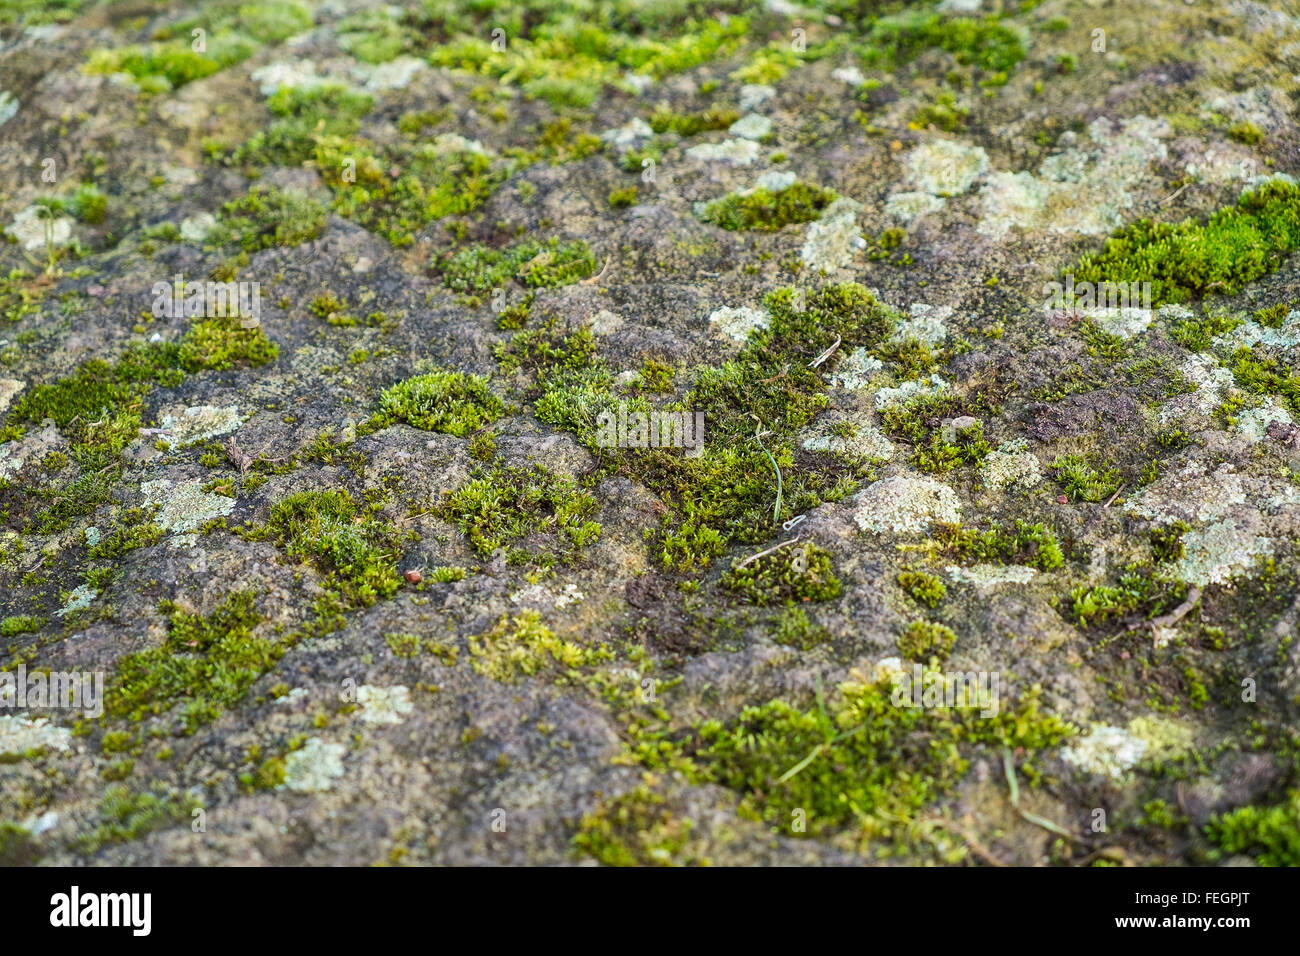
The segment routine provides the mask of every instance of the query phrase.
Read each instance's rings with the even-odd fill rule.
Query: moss
[[[1008,71],[1023,59],[1027,52],[1019,34],[993,17],[981,18],[953,17],[947,18],[929,11],[909,11],[876,20],[866,34],[860,52],[865,65],[887,67],[909,61],[928,49],[937,48],[953,53],[960,65],[973,65],[992,72]]]
[[[1043,524],[1030,524],[1017,519],[1013,527],[1007,529],[996,522],[984,531],[947,524],[936,525],[931,533],[936,546],[944,552],[966,563],[989,562],[1030,566],[1046,571],[1061,567],[1065,561],[1059,538]]]
[[[219,244],[231,242],[248,252],[275,247],[292,247],[319,237],[324,231],[328,216],[324,207],[302,192],[258,185],[252,188],[247,195],[223,206],[218,227],[209,237],[209,241]]]
[[[1150,619],[1172,609],[1185,598],[1188,587],[1180,582],[1168,581],[1152,575],[1149,570],[1136,566],[1128,566],[1115,584],[1074,588],[1070,593],[1070,618],[1084,628],[1122,618]]]
[[[73,848],[84,854],[93,854],[106,845],[137,840],[150,833],[163,828],[190,822],[193,811],[202,806],[194,796],[170,792],[159,785],[149,792],[133,793],[124,785],[108,787],[98,805],[98,824],[74,839]]]
[[[150,714],[163,715],[178,707],[176,714],[184,733],[191,734],[240,700],[250,685],[276,662],[283,651],[274,641],[253,635],[262,618],[254,609],[254,593],[246,591],[229,594],[207,617],[186,612],[167,602],[161,608],[168,615],[168,634],[161,646],[129,654],[119,661],[115,675],[106,691],[106,710],[112,716],[125,716],[137,721]]]
[[[466,149],[447,149],[434,144],[380,148],[358,139],[325,136],[316,149],[315,162],[335,196],[334,208],[342,215],[379,234],[398,247],[413,243],[415,231],[449,215],[464,215],[478,208],[506,177],[506,168],[483,153]]]
[[[337,84],[323,84],[318,86],[288,87],[278,90],[267,100],[267,106],[278,119],[232,153],[231,161],[261,165],[278,165],[297,166],[314,158],[318,145],[328,137],[346,137],[355,134],[360,126],[360,121],[373,107],[373,98]]]
[[[830,553],[814,544],[808,544],[779,549],[747,564],[737,563],[722,576],[722,584],[755,605],[783,604],[788,606],[801,602],[830,600],[841,593],[841,584],[833,572]]]
[[[35,277],[25,270],[16,268],[0,278],[0,318],[10,322],[17,322],[29,316],[39,313],[42,302],[45,296],[45,287],[48,280]]]
[[[380,410],[374,423],[384,426],[400,422],[425,430],[463,437],[497,420],[504,412],[504,404],[488,389],[486,378],[455,371],[441,370],[407,379],[386,389],[380,397]]]
[[[948,132],[957,132],[963,130],[970,112],[968,108],[958,105],[952,93],[940,92],[933,102],[920,105],[909,125],[913,130],[922,130],[932,127]]]
[[[947,589],[940,577],[923,572],[909,571],[900,572],[897,578],[897,582],[904,591],[917,602],[931,608],[937,607],[940,602],[946,597]]]
[[[832,637],[827,629],[811,621],[805,611],[798,607],[785,607],[772,618],[773,630],[773,640],[779,644],[807,650],[828,642]]]
[[[133,550],[154,545],[162,539],[165,531],[152,520],[158,508],[154,506],[145,508],[130,508],[123,513],[111,531],[89,549],[88,556],[93,559],[104,558],[117,558]]]
[[[479,473],[462,487],[448,494],[438,507],[439,515],[455,523],[480,556],[488,557],[499,547],[509,547],[511,560],[571,560],[582,548],[598,539],[601,525],[589,519],[596,506],[592,497],[580,491],[573,482],[559,477],[539,466],[526,467],[500,466]]]
[[[1252,855],[1261,866],[1300,866],[1300,791],[1292,791],[1283,802],[1269,807],[1247,806],[1212,818],[1205,828],[1206,836],[1224,853]]]
[[[915,450],[909,460],[920,470],[929,473],[944,473],[965,465],[978,465],[991,453],[992,447],[984,438],[982,422],[977,421],[964,427],[953,429],[951,441],[944,437],[943,430],[935,430],[930,433],[928,442]]]
[[[904,402],[886,407],[881,413],[882,428],[887,435],[909,443],[914,447],[907,460],[916,467],[931,472],[945,472],[964,465],[980,463],[992,450],[984,437],[982,422],[953,432],[951,441],[945,435],[944,423],[959,417],[987,417],[1000,415],[1001,386],[990,385],[970,390],[969,394],[961,395],[951,391],[920,394]]]
[[[1084,458],[1078,455],[1065,455],[1057,458],[1052,464],[1056,479],[1061,485],[1065,493],[1070,499],[1096,503],[1104,501],[1120,488],[1120,476],[1118,471],[1110,468],[1096,469]]]
[[[384,635],[384,642],[396,657],[409,659],[417,656],[421,647],[421,641],[418,635],[407,633],[391,633]]]
[[[1192,351],[1204,351],[1210,348],[1213,339],[1229,332],[1241,324],[1241,320],[1223,311],[1208,309],[1201,317],[1191,317],[1177,321],[1170,330],[1171,337]]]
[[[1272,180],[1244,192],[1236,205],[1220,210],[1203,223],[1190,219],[1174,225],[1140,220],[1116,232],[1099,252],[1085,256],[1073,271],[1075,282],[1150,282],[1153,305],[1185,302],[1211,294],[1233,295],[1247,284],[1276,270],[1284,258],[1300,246],[1300,186],[1280,180]]]
[[[0,620],[0,637],[13,637],[26,633],[34,633],[39,631],[42,623],[40,618],[29,615],[12,615]]]
[[[544,244],[530,239],[498,251],[481,245],[462,248],[436,267],[447,287],[460,292],[482,295],[504,285],[512,279],[532,288],[567,285],[587,277],[595,273],[595,260],[586,243],[580,239],[563,243],[554,238]]]
[[[1241,347],[1234,353],[1231,368],[1237,383],[1243,388],[1255,393],[1280,397],[1294,412],[1300,412],[1300,374],[1293,372],[1291,364],[1272,357],[1261,357],[1255,349]]]
[[[956,634],[952,629],[942,624],[921,620],[917,620],[910,623],[903,635],[898,638],[899,653],[906,659],[924,663],[932,658],[942,661],[948,657],[956,643]]]
[[[179,343],[178,361],[187,371],[194,372],[202,370],[226,370],[237,366],[260,366],[273,362],[278,355],[278,346],[269,339],[260,327],[242,328],[238,319],[230,317],[216,317],[195,322]]]
[[[40,846],[27,829],[11,822],[0,822],[0,867],[32,866],[43,855]]]
[[[628,187],[612,190],[608,196],[608,203],[610,207],[614,209],[627,208],[636,205],[638,196],[637,191],[637,187],[634,185]]]
[[[1228,137],[1238,142],[1248,145],[1256,145],[1262,142],[1264,138],[1263,131],[1253,123],[1247,122],[1240,122],[1230,126],[1227,130]]]
[[[728,195],[705,206],[700,217],[729,230],[751,230],[776,231],[789,224],[808,222],[819,218],[821,211],[836,198],[832,191],[797,182],[776,193],[760,187],[749,193]]]
[[[657,393],[668,393],[673,391],[675,371],[672,365],[660,361],[653,358],[647,358],[643,364],[638,374],[637,384],[642,390]]]
[[[490,631],[468,638],[468,649],[475,672],[501,682],[513,682],[519,678],[543,675],[558,683],[578,677],[582,669],[588,669],[613,658],[612,654],[602,645],[592,648],[558,637],[544,625],[536,612],[526,612],[513,617],[503,616]]]
[[[839,686],[835,701],[804,710],[780,700],[746,708],[734,722],[704,721],[682,742],[681,749],[697,781],[719,783],[743,794],[742,812],[752,813],[788,835],[793,812],[804,812],[807,836],[826,836],[853,826],[863,838],[904,837],[908,825],[926,806],[951,789],[967,770],[966,747],[1023,747],[1030,752],[1057,745],[1073,728],[1039,711],[1035,693],[1025,694],[1014,708],[1003,705],[997,717],[979,718],[977,710],[896,706],[888,684],[849,683]],[[651,766],[659,766],[661,751],[641,751]]]
[[[699,839],[692,837],[693,821],[675,815],[667,808],[665,798],[642,785],[614,799],[600,802],[594,811],[584,815],[573,838],[573,846],[580,853],[609,866],[691,866],[708,865],[710,859],[703,855]]]
[[[690,137],[705,131],[725,129],[740,119],[741,114],[734,109],[713,107],[703,112],[687,114],[676,113],[664,107],[660,107],[648,120],[651,129],[657,134],[672,132],[683,137]]]
[[[1294,311],[1300,311],[1300,299],[1289,302],[1280,302],[1272,306],[1257,310],[1254,314],[1255,321],[1264,327],[1277,329],[1282,327],[1288,315]]]
[[[1186,553],[1182,538],[1192,528],[1184,521],[1175,521],[1167,525],[1154,528],[1149,532],[1149,538],[1151,545],[1154,559],[1157,564],[1169,563],[1181,559]]]
[[[292,558],[309,562],[325,575],[349,606],[372,606],[378,599],[391,597],[401,587],[402,579],[395,566],[402,537],[391,524],[378,515],[376,506],[364,509],[344,490],[318,492],[303,492],[286,497],[272,508],[264,533]]]

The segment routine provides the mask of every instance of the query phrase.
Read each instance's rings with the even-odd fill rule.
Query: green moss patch
[[[729,230],[751,230],[776,231],[791,223],[805,223],[819,218],[821,211],[837,197],[832,191],[798,182],[776,192],[760,188],[748,193],[730,195],[706,205],[701,213],[701,218]]]
[[[499,250],[480,245],[465,247],[435,267],[447,287],[456,291],[481,296],[514,280],[532,288],[567,285],[594,274],[596,267],[595,258],[583,240],[561,241],[553,239],[544,243],[533,240],[527,240]]]
[[[1203,223],[1190,219],[1174,225],[1141,220],[1122,229],[1109,238],[1101,251],[1084,257],[1073,271],[1075,282],[1151,282],[1152,304],[1187,302],[1210,294],[1233,295],[1249,283],[1276,270],[1284,258],[1300,247],[1300,186],[1274,179],[1244,192],[1235,206],[1220,210]]]
[[[372,425],[382,427],[399,421],[424,430],[451,434],[461,438],[497,420],[504,412],[504,404],[488,389],[485,377],[444,370],[414,377],[395,384],[383,392],[380,399],[380,411]]]
[[[106,710],[112,716],[125,716],[137,721],[148,715],[162,715],[177,707],[177,718],[187,735],[213,720],[243,697],[249,686],[276,662],[283,651],[273,640],[254,636],[254,630],[263,618],[255,611],[253,592],[237,592],[230,595],[208,615],[202,616],[179,610],[174,604],[164,604],[163,611],[169,613],[168,634],[162,646],[128,655],[120,661],[106,695]]]
[[[208,239],[217,244],[232,242],[249,253],[273,247],[292,247],[319,237],[324,231],[329,216],[324,207],[302,192],[255,185],[246,196],[224,205],[218,227]]]
[[[581,549],[599,537],[600,525],[590,518],[596,507],[594,498],[578,489],[573,482],[559,477],[539,466],[530,468],[503,466],[483,472],[445,498],[437,510],[441,516],[455,523],[480,555],[486,557],[502,546],[508,548],[510,560],[515,563],[541,562],[548,563],[572,559]]]
[[[797,544],[788,548],[783,548],[741,566],[739,562],[723,575],[722,582],[728,589],[739,593],[750,603],[760,606],[775,604],[791,605],[801,602],[830,600],[841,593],[841,584],[833,572],[830,553],[814,544]]]

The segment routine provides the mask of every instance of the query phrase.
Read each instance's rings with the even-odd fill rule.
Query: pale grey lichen
[[[988,155],[982,147],[966,145],[952,140],[939,139],[918,145],[908,155],[904,162],[908,180],[921,191],[935,197],[945,197],[959,195],[971,188],[989,169]]]
[[[685,152],[690,158],[705,162],[721,162],[733,165],[749,165],[758,158],[760,150],[759,144],[749,139],[733,138],[717,143],[703,143],[691,147]]]
[[[1247,501],[1241,478],[1230,463],[1221,464],[1211,473],[1203,463],[1190,462],[1176,471],[1164,475],[1128,498],[1124,506],[1128,514],[1160,522],[1179,520],[1194,522],[1212,521],[1228,513],[1233,507]]]
[[[748,113],[732,124],[727,131],[732,135],[750,140],[760,140],[770,134],[772,129],[772,121],[767,117],[753,113]]]
[[[305,793],[323,792],[331,789],[338,778],[342,777],[345,771],[342,762],[346,749],[343,745],[324,742],[318,738],[309,738],[301,748],[288,754],[285,759],[283,788]]]
[[[1024,488],[1034,487],[1042,481],[1041,465],[1036,455],[1024,450],[1026,444],[1021,441],[1002,446],[988,455],[981,466],[981,475],[985,485],[994,490],[999,490],[1012,486]]]
[[[1250,568],[1258,557],[1270,555],[1275,551],[1272,539],[1239,526],[1238,522],[1228,517],[1205,528],[1191,531],[1183,536],[1184,556],[1174,565],[1174,573],[1187,583],[1201,586],[1226,583]]]
[[[1148,751],[1148,743],[1125,729],[1111,725],[1095,723],[1086,736],[1063,748],[1061,752],[1062,759],[1083,771],[1118,779],[1126,776]]]
[[[0,754],[24,754],[30,751],[44,748],[59,751],[66,751],[70,749],[71,730],[49,724],[49,719],[43,717],[32,719],[8,716],[0,716]]]
[[[100,592],[96,589],[84,583],[72,591],[64,605],[53,613],[61,617],[73,612],[87,609]]]
[[[770,322],[770,316],[765,310],[746,307],[722,307],[711,313],[708,320],[712,330],[738,342],[744,342],[752,330],[767,328]]]
[[[959,523],[961,503],[951,487],[931,479],[897,475],[871,484],[855,497],[854,521],[862,531],[873,533],[893,532],[908,533],[925,531],[934,523]]]
[[[72,220],[66,216],[58,216],[51,221],[43,218],[39,206],[31,205],[18,212],[7,230],[18,240],[24,250],[31,251],[46,247],[48,230],[48,238],[54,247],[66,245],[72,236]]]
[[[821,219],[811,223],[801,253],[802,262],[811,269],[828,272],[848,266],[853,260],[854,253],[864,245],[856,220],[861,204],[850,198],[841,196],[824,209]]]
[[[1020,565],[1005,565],[979,564],[966,568],[955,566],[947,566],[946,571],[953,580],[974,585],[978,589],[983,591],[1007,584],[1027,584],[1039,573],[1034,568]]]
[[[398,725],[413,712],[414,705],[410,698],[410,689],[402,685],[382,686],[365,684],[357,688],[357,701],[361,708],[360,716],[365,723]]]
[[[874,398],[877,409],[883,409],[901,404],[909,400],[922,396],[938,395],[948,388],[948,383],[936,374],[914,380],[907,381],[896,387],[884,388],[877,392]]]
[[[825,377],[828,383],[837,387],[854,390],[863,390],[871,387],[874,378],[883,371],[883,362],[873,356],[864,348],[858,347],[848,354],[835,370],[826,374]]]

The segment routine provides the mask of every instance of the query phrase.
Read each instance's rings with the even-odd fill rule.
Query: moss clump
[[[406,379],[386,389],[380,397],[380,413],[372,424],[383,428],[399,421],[420,429],[463,437],[497,420],[504,412],[504,404],[488,389],[486,378],[455,371],[443,370]]]
[[[252,188],[247,195],[223,206],[218,226],[209,239],[218,244],[233,242],[249,253],[274,246],[291,247],[319,237],[324,231],[328,217],[325,208],[302,192],[258,185]]]
[[[13,637],[25,633],[34,633],[40,630],[42,621],[35,616],[27,615],[12,615],[0,620],[0,636],[7,637]]]
[[[1164,526],[1153,528],[1149,533],[1149,537],[1155,562],[1161,564],[1179,560],[1184,556],[1185,552],[1183,537],[1191,528],[1186,522],[1179,520]]]
[[[996,17],[977,18],[947,17],[927,11],[909,11],[897,15],[879,18],[867,32],[860,52],[865,65],[888,67],[911,60],[928,49],[937,48],[953,53],[960,64],[976,66],[995,73],[1009,70],[1024,58],[1027,52],[1019,33],[998,21]]]
[[[1149,619],[1174,609],[1187,595],[1187,586],[1180,582],[1170,581],[1154,576],[1147,567],[1129,566],[1114,585],[1074,588],[1069,594],[1071,619],[1081,627],[1104,623],[1113,619]]]
[[[402,579],[396,569],[401,535],[378,514],[380,506],[373,504],[363,509],[345,490],[320,492],[304,492],[289,496],[274,506],[263,534],[269,537],[292,558],[308,561],[325,574],[349,606],[372,606],[378,599],[390,597],[401,587]]]
[[[1004,528],[996,522],[984,531],[947,524],[937,525],[931,532],[936,544],[942,551],[959,559],[964,563],[991,562],[1029,566],[1045,571],[1061,567],[1065,561],[1059,538],[1043,524],[1030,524],[1018,519],[1012,528]]]
[[[1001,411],[999,402],[1004,387],[996,384],[975,389],[963,396],[949,391],[919,395],[902,403],[886,407],[881,413],[882,427],[886,434],[911,444],[914,448],[908,458],[909,463],[922,470],[942,473],[969,464],[979,464],[992,450],[984,435],[982,421],[959,429],[946,427],[944,422],[963,417],[996,417]]]
[[[1097,503],[1106,500],[1120,488],[1120,476],[1118,470],[1107,468],[1099,470],[1091,466],[1086,459],[1078,455],[1065,455],[1057,458],[1052,464],[1056,479],[1061,485],[1065,493],[1071,500]]]
[[[191,734],[240,700],[250,685],[277,661],[284,650],[271,640],[254,636],[254,630],[263,618],[255,611],[253,592],[237,592],[228,596],[207,617],[186,612],[167,602],[161,608],[168,615],[168,635],[161,646],[128,655],[119,662],[116,673],[106,693],[106,712],[138,721],[148,714],[159,715],[179,706],[177,715],[184,733]]]
[[[258,366],[268,364],[278,356],[278,345],[271,341],[260,327],[242,328],[238,319],[227,317],[216,317],[195,322],[179,343],[178,360],[182,367],[191,372],[203,370],[227,370],[237,365]]]
[[[992,452],[992,448],[985,438],[982,423],[976,420],[975,423],[951,428],[951,439],[945,436],[948,429],[937,429],[930,432],[928,442],[915,450],[909,460],[920,470],[929,473],[944,473],[966,465],[977,465]]]
[[[822,601],[829,600],[841,594],[841,584],[833,572],[830,553],[813,543],[780,549],[742,566],[739,562],[722,576],[722,584],[729,589],[739,593],[751,603],[760,606],[775,604],[793,605],[797,602]]]
[[[940,578],[931,574],[909,570],[900,573],[897,578],[897,584],[914,600],[931,608],[936,607],[946,596],[946,587]]]
[[[796,647],[802,650],[808,650],[830,641],[830,635],[827,629],[811,621],[805,611],[798,607],[786,607],[773,617],[773,640],[780,645]]]
[[[613,190],[608,194],[608,203],[610,207],[614,209],[627,208],[636,205],[638,196],[637,187],[635,185],[627,187]]]
[[[1264,138],[1264,132],[1256,125],[1249,122],[1240,122],[1230,126],[1227,130],[1228,137],[1238,142],[1248,145],[1256,145],[1262,142]]]
[[[456,291],[479,296],[503,286],[512,279],[532,288],[568,285],[595,273],[595,259],[586,243],[580,239],[562,243],[553,238],[544,244],[530,239],[497,251],[484,246],[471,246],[459,250],[447,260],[435,267],[441,275],[446,286]]]
[[[45,295],[45,280],[33,276],[25,270],[16,268],[0,278],[0,317],[10,322],[17,322],[30,315],[38,314]]]
[[[572,481],[558,477],[540,466],[526,467],[500,466],[479,474],[455,492],[449,493],[437,510],[441,516],[455,523],[480,555],[487,558],[499,547],[509,547],[509,559],[514,562],[567,560],[600,535],[600,524],[589,519],[596,506],[594,499],[578,489]]]
[[[774,192],[761,187],[749,193],[730,195],[710,203],[701,211],[701,218],[729,230],[749,230],[776,231],[791,223],[805,223],[819,218],[821,211],[836,198],[835,192],[796,181],[785,189]]]
[[[702,112],[683,114],[661,107],[649,118],[649,125],[656,134],[671,132],[683,137],[690,137],[702,132],[727,128],[740,119],[741,114],[734,109],[714,107]]]
[[[327,137],[349,137],[359,129],[361,120],[373,106],[373,98],[337,84],[325,84],[318,86],[288,87],[280,89],[268,99],[267,106],[278,119],[233,152],[231,159],[236,162],[264,165],[274,164],[296,166],[314,158],[317,146]]]
[[[1280,180],[1272,180],[1243,193],[1236,206],[1222,209],[1203,223],[1191,219],[1172,225],[1140,220],[1115,233],[1100,252],[1085,256],[1074,270],[1075,282],[1151,282],[1153,304],[1186,302],[1213,293],[1232,296],[1248,283],[1276,270],[1283,259],[1300,246],[1300,186]]]
[[[42,855],[40,846],[27,829],[11,822],[0,822],[0,866],[11,867],[33,865]]]
[[[682,747],[700,781],[720,783],[744,795],[742,808],[789,834],[793,811],[803,811],[808,836],[824,836],[855,824],[864,838],[904,834],[908,820],[949,789],[964,775],[968,765],[962,749],[968,745],[1023,747],[1031,752],[1057,745],[1072,729],[1054,716],[1040,714],[1035,694],[1024,695],[1014,709],[1003,704],[997,717],[980,718],[978,709],[897,706],[889,684],[841,684],[836,702],[804,711],[782,700],[746,708],[735,722],[708,721],[698,726]]]
[[[429,144],[379,149],[360,139],[325,137],[315,152],[316,163],[335,196],[334,208],[342,215],[383,236],[396,246],[409,246],[418,230],[446,216],[469,214],[485,201],[506,177],[506,168],[481,152]],[[397,169],[396,179],[389,173]]]
[[[638,866],[686,866],[709,865],[709,858],[703,855],[699,839],[692,839],[693,821],[675,815],[667,808],[665,798],[646,787],[642,786],[607,802],[603,802],[591,813],[584,815],[573,839],[575,849],[605,865],[625,867]]]
[[[942,624],[923,620],[918,620],[910,623],[907,629],[898,640],[899,653],[906,659],[923,663],[933,658],[941,661],[946,659],[955,645],[956,635],[952,629]]]
[[[1215,310],[1208,310],[1200,317],[1192,317],[1176,322],[1169,332],[1173,338],[1190,350],[1199,352],[1209,349],[1214,338],[1226,334],[1241,324],[1241,320],[1223,311]]]
[[[90,830],[78,836],[73,843],[74,848],[83,854],[93,854],[106,845],[137,840],[151,832],[167,827],[190,822],[195,809],[202,807],[196,798],[187,794],[172,793],[158,785],[150,792],[133,793],[124,785],[115,785],[108,788],[98,806],[99,822]]]
[[[1294,372],[1290,363],[1272,357],[1262,356],[1254,349],[1243,347],[1234,352],[1231,369],[1237,382],[1241,387],[1257,394],[1272,395],[1281,398],[1293,411],[1300,412],[1300,375]]]
[[[51,383],[41,383],[29,389],[10,411],[5,429],[0,430],[0,441],[21,438],[29,425],[38,425],[48,417],[68,440],[71,458],[77,469],[66,486],[37,488],[35,499],[51,501],[50,507],[36,516],[25,529],[48,535],[65,529],[73,518],[90,513],[105,501],[123,469],[122,452],[138,435],[143,396],[155,385],[174,386],[183,379],[176,345],[149,345],[129,348],[115,364],[91,359],[70,375]]]
[[[467,646],[475,672],[502,682],[512,682],[523,676],[545,675],[559,684],[580,677],[582,669],[593,667],[614,657],[603,644],[593,649],[558,637],[544,625],[536,612],[526,612],[513,617],[503,616],[491,631],[469,638]]]
[[[1206,835],[1223,852],[1229,854],[1250,854],[1261,866],[1300,866],[1300,791],[1292,791],[1284,802],[1270,807],[1245,807],[1211,818],[1205,829]]]

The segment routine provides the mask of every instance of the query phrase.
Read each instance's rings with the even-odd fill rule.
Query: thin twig
[[[836,341],[809,364],[809,368],[816,368],[830,357],[840,345],[842,340],[842,336],[837,335]]]
[[[1123,490],[1126,483],[1122,483],[1116,491],[1104,505],[1103,508],[1108,508],[1116,499]]]
[[[964,840],[971,852],[990,865],[998,867],[1004,867],[1008,865],[997,858],[985,847],[978,840],[971,832],[953,821],[940,817],[927,817],[916,821],[921,824],[940,827],[956,834]]]
[[[1192,586],[1189,590],[1186,600],[1169,613],[1147,621],[1131,625],[1128,630],[1135,630],[1144,626],[1149,626],[1152,632],[1153,650],[1158,650],[1158,629],[1174,626],[1194,608],[1201,598],[1202,593],[1199,587]]]
[[[579,281],[579,284],[584,285],[590,285],[595,283],[601,279],[605,274],[610,263],[610,258],[607,256],[600,272],[596,275]]]
[[[1012,759],[1010,748],[1004,746],[1003,751],[1004,768],[1009,788],[1011,803],[1018,814],[1028,822],[1047,830],[1065,839],[1083,846],[1090,846],[1088,842],[1074,835],[1064,828],[1050,820],[1032,813],[1022,808],[1019,802],[1019,791]]]
[[[736,571],[757,560],[782,548],[792,544],[800,540],[800,535],[796,535],[795,537],[751,556],[736,566]]]

